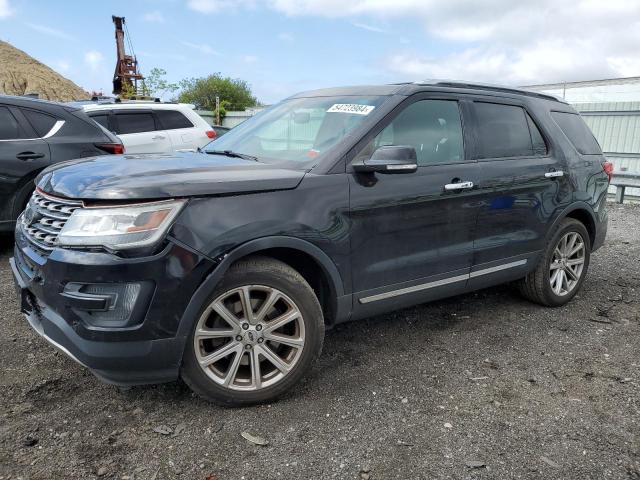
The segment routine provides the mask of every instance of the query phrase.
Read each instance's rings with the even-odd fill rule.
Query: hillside
[[[38,93],[40,98],[45,99],[63,101],[77,100],[87,98],[89,94],[72,82],[22,51],[5,42],[0,41],[0,93],[12,95],[22,95],[30,93]]]

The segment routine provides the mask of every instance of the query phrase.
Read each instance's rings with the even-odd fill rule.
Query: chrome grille
[[[69,200],[51,196],[35,191],[20,219],[23,230],[27,239],[33,244],[40,249],[47,250],[51,250],[56,246],[58,235],[68,219],[74,211],[82,206],[82,202]]]

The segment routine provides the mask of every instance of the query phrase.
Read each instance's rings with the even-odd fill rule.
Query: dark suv
[[[135,384],[171,381],[180,377],[203,397],[225,404],[245,404],[269,400],[293,386],[306,373],[321,351],[326,326],[514,280],[527,298],[545,306],[564,306],[584,283],[591,252],[603,245],[607,224],[605,202],[611,167],[590,131],[572,107],[550,96],[499,87],[442,82],[326,89],[295,95],[253,117],[198,153],[95,158],[42,172],[30,204],[18,223],[13,267],[24,313],[35,330],[108,383]]]
[[[34,180],[43,168],[57,162],[83,157],[120,153],[124,151],[121,141],[116,136],[105,130],[85,115],[81,109],[63,104],[24,97],[0,96],[0,232],[13,230],[16,218],[24,208],[35,187]]]

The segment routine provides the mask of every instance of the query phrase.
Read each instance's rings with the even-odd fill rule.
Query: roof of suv
[[[182,103],[165,103],[153,102],[133,102],[111,103],[91,103],[82,105],[82,107],[85,111],[106,110],[129,110],[133,109],[156,110],[178,110],[183,109],[192,110],[196,107],[192,104]]]
[[[25,107],[37,107],[46,109],[49,108],[64,108],[68,110],[76,110],[79,109],[75,106],[59,102],[29,97],[21,96],[1,95],[0,93],[0,102]]]
[[[502,95],[519,95],[563,103],[567,103],[554,96],[546,94],[513,87],[471,82],[448,80],[425,80],[421,81],[384,85],[374,85],[339,87],[307,91],[296,94],[292,98],[323,96],[378,95],[409,95],[423,91],[430,90],[465,93],[488,93]]]

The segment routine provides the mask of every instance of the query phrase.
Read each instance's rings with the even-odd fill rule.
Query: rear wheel
[[[227,405],[243,405],[269,401],[288,390],[304,376],[320,353],[324,335],[324,322],[321,308],[312,289],[299,273],[284,263],[269,258],[257,257],[242,261],[232,267],[204,306],[187,342],[181,374],[186,383],[196,392],[208,400]]]
[[[566,218],[561,222],[552,236],[542,256],[536,269],[519,282],[520,291],[527,299],[546,306],[561,306],[569,302],[581,287],[587,273],[591,252],[590,238],[586,229],[582,223],[572,218]]]

